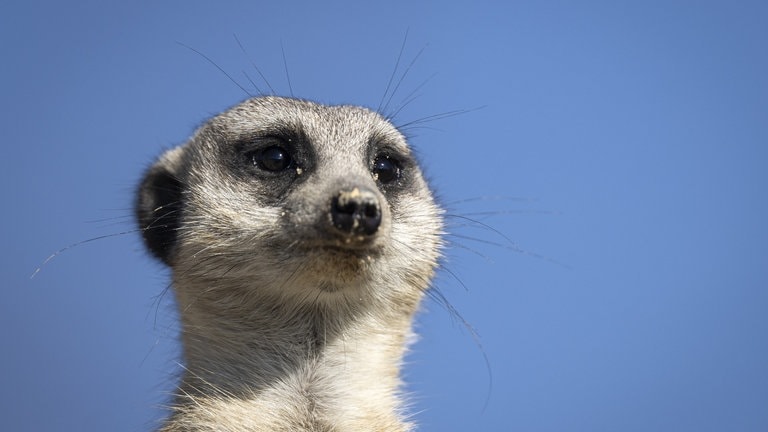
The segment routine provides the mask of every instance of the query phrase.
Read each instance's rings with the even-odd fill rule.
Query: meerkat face
[[[295,99],[263,97],[248,100],[205,123],[188,143],[165,153],[147,172],[138,191],[137,214],[146,245],[155,256],[173,268],[175,278],[193,278],[247,292],[284,295],[309,301],[335,295],[362,295],[363,289],[376,296],[419,296],[428,285],[439,257],[442,215],[402,134],[379,114],[360,107],[323,105]]]

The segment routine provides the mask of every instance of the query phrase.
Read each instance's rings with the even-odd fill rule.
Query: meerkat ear
[[[177,239],[177,235],[181,220],[181,213],[183,206],[183,183],[176,174],[181,158],[182,148],[178,147],[165,153],[147,170],[138,188],[135,208],[137,220],[146,246],[153,255],[167,265],[171,265]]]

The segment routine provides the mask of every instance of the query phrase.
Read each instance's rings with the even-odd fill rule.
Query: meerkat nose
[[[376,233],[381,223],[381,208],[377,195],[369,190],[356,187],[349,190],[342,190],[337,195],[332,198],[330,212],[333,225],[337,230],[346,235],[371,236]]]

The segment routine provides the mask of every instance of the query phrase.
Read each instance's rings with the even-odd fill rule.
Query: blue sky
[[[768,4],[759,1],[531,2],[220,2],[5,2],[0,7],[3,156],[0,160],[0,184],[3,189],[0,324],[1,340],[0,430],[149,431],[164,414],[159,407],[173,389],[178,357],[172,299],[162,294],[169,280],[166,270],[147,256],[132,229],[132,193],[142,171],[162,150],[183,142],[202,121],[247,96],[220,71],[181,43],[205,54],[237,82],[255,94],[243,72],[257,82],[256,64],[277,92],[329,103],[379,105],[407,31],[402,69],[423,50],[392,100],[397,104],[428,79],[397,119],[402,123],[453,110],[471,111],[409,131],[433,186],[451,215],[469,216],[496,229],[492,232],[451,216],[451,249],[435,286],[480,334],[481,350],[461,323],[436,302],[428,301],[416,324],[420,335],[404,373],[413,396],[413,412],[423,431],[479,430],[540,431],[768,431],[768,47]],[[48,263],[33,280],[29,275],[53,250],[99,236],[108,237],[71,248]]]

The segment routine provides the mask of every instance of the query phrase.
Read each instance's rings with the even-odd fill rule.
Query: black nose
[[[331,217],[333,225],[340,233],[347,235],[356,235],[371,236],[376,233],[381,223],[381,208],[377,195],[368,190],[359,188],[354,188],[350,190],[343,190],[333,197],[331,204]]]

